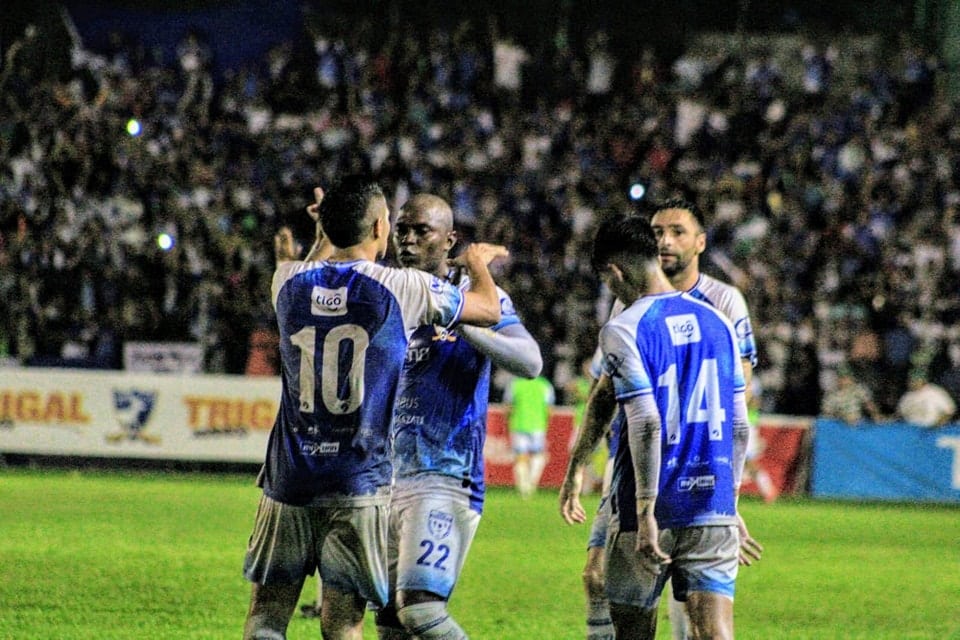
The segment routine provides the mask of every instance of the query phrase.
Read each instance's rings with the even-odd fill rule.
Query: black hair
[[[662,211],[670,209],[677,209],[689,211],[699,225],[701,230],[706,230],[706,224],[704,214],[697,205],[682,198],[672,198],[652,205],[650,218]]]
[[[345,177],[325,194],[319,209],[320,222],[325,234],[333,245],[340,248],[353,246],[363,241],[375,221],[368,218],[371,201],[377,197],[385,197],[382,188],[376,181],[366,175],[351,175]]]
[[[619,258],[641,262],[658,259],[659,253],[658,241],[648,220],[643,216],[632,214],[618,214],[602,223],[599,228],[595,237],[591,257],[591,266],[597,273],[607,265]]]

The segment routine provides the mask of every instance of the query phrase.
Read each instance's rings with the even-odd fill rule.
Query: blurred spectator
[[[19,363],[80,355],[115,362],[123,341],[189,340],[203,345],[206,372],[244,373],[256,327],[271,314],[269,291],[272,261],[268,238],[311,198],[310,188],[349,170],[373,172],[398,204],[412,191],[432,191],[457,203],[457,217],[475,237],[508,245],[512,258],[497,276],[512,293],[545,356],[546,375],[571,370],[596,337],[602,291],[583,258],[595,226],[613,211],[631,209],[628,187],[638,182],[652,201],[680,195],[717,214],[703,261],[742,286],[755,318],[765,411],[815,415],[832,366],[853,352],[881,407],[891,410],[906,388],[904,354],[916,343],[954,344],[960,337],[960,181],[960,109],[937,93],[940,64],[927,50],[907,40],[888,51],[868,37],[822,35],[812,42],[777,37],[688,40],[670,54],[647,45],[635,58],[597,37],[576,40],[561,25],[541,41],[459,20],[428,33],[399,16],[385,39],[376,39],[367,20],[332,20],[305,30],[304,42],[279,42],[264,61],[252,61],[216,83],[210,77],[211,51],[198,31],[186,38],[170,65],[129,39],[115,38],[108,51],[88,52],[74,29],[60,40],[73,66],[53,75],[44,59],[58,39],[42,23],[8,46],[0,82],[0,292],[0,342]],[[950,368],[945,358],[929,368],[935,381]],[[531,78],[529,62],[550,68],[546,78]],[[532,100],[519,100],[529,84]]]
[[[929,381],[925,371],[917,369],[910,373],[908,390],[903,395],[897,405],[897,412],[900,418],[909,423],[925,427],[938,427],[948,423],[956,413],[956,403],[942,387]]]
[[[855,380],[853,370],[847,365],[841,365],[837,371],[836,387],[824,395],[821,411],[823,416],[842,420],[848,424],[854,425],[868,418],[879,423],[883,418],[873,400],[872,394],[868,388]]]

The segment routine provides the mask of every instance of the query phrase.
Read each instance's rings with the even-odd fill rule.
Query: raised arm
[[[492,363],[514,375],[533,379],[541,372],[543,363],[539,346],[532,336],[522,324],[517,323],[505,326],[495,331],[489,328],[466,325],[459,327],[458,331],[467,341],[490,359]]]
[[[315,224],[315,239],[313,245],[304,260],[305,262],[326,260],[332,253],[334,248],[325,234],[319,220],[319,209],[325,193],[321,187],[314,187],[315,202],[307,207],[307,212]]]
[[[498,290],[488,268],[490,262],[499,257],[505,257],[510,255],[504,246],[485,243],[472,243],[456,258],[450,261],[452,265],[465,267],[471,282],[470,289],[464,293],[464,304],[460,319],[463,324],[483,326],[491,326],[500,321],[501,314]]]

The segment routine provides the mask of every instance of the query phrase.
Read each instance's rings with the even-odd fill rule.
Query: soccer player
[[[733,639],[733,596],[739,556],[737,500],[748,436],[744,378],[735,331],[730,321],[712,306],[674,289],[660,265],[658,241],[649,223],[638,217],[616,217],[600,226],[593,249],[592,266],[620,301],[634,301],[600,330],[604,377],[610,377],[624,422],[621,426],[611,489],[611,515],[605,550],[607,593],[617,639],[655,638],[659,597],[668,578],[680,600],[687,601],[692,638]]]
[[[522,497],[529,498],[536,492],[546,464],[546,438],[549,420],[550,409],[555,403],[555,390],[551,382],[544,376],[538,376],[532,379],[514,378],[507,387],[502,401],[509,406],[507,424],[514,456],[513,474],[515,486]]]
[[[699,257],[706,248],[706,229],[703,214],[694,204],[674,198],[654,207],[651,224],[658,241],[661,265],[672,286],[716,307],[734,324],[749,397],[751,374],[757,359],[757,351],[745,298],[737,288],[701,272],[699,268]],[[585,513],[579,501],[582,469],[607,429],[616,406],[609,379],[600,379],[604,384],[596,386],[589,401],[587,417],[570,457],[567,475],[560,493],[561,514],[569,524],[585,522]],[[607,503],[603,502],[592,524],[587,561],[583,574],[588,603],[588,639],[603,639],[609,628],[605,624],[608,608],[604,598],[604,575],[602,546],[605,536]],[[742,518],[740,522],[740,564],[749,565],[761,558],[763,546],[751,536]],[[686,636],[685,612],[681,603],[672,597],[669,601],[672,631],[674,640],[683,640]],[[591,370],[597,378],[600,374],[600,362],[598,354]],[[624,307],[619,299],[611,312],[611,316],[617,315]],[[611,459],[615,454],[616,438],[614,436],[610,452]]]
[[[442,638],[452,640],[468,637],[447,610],[447,604],[465,561],[481,517],[485,493],[483,452],[492,362],[522,378],[537,377],[543,365],[538,344],[520,322],[509,295],[499,289],[501,321],[489,329],[460,325],[452,329],[431,323],[418,328],[410,339],[395,402],[392,432],[395,482],[391,502],[388,558],[391,603],[377,614],[378,636],[382,640]],[[394,238],[397,259],[402,266],[419,268],[468,291],[473,284],[448,265],[448,255],[457,240],[449,203],[433,194],[415,194],[399,211]]]
[[[394,397],[410,334],[426,322],[448,327],[458,322],[488,326],[500,321],[499,293],[486,266],[493,259],[507,254],[503,247],[479,243],[470,245],[456,261],[471,276],[471,291],[462,291],[434,275],[411,269],[393,269],[376,263],[386,252],[390,230],[389,211],[381,187],[368,179],[351,175],[325,196],[319,208],[318,232],[323,233],[333,249],[324,261],[282,261],[274,274],[272,294],[280,335],[282,392],[278,414],[269,438],[261,482],[263,491],[244,560],[244,575],[253,585],[243,638],[283,638],[306,576],[318,570],[323,583],[321,625],[325,639],[352,640],[362,638],[362,622],[367,603],[383,607],[387,599],[386,535],[392,469],[388,436]]]

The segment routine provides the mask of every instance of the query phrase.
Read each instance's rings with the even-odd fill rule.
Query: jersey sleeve
[[[651,394],[653,390],[649,374],[644,365],[633,333],[623,324],[609,321],[600,331],[600,348],[602,352],[602,369],[613,381],[616,398],[621,401],[635,396]]]
[[[603,356],[599,343],[591,359],[590,368],[590,374],[595,380],[600,378],[603,372],[602,360]],[[616,317],[625,310],[625,305],[621,300],[616,299],[609,314],[609,320]]]
[[[742,293],[734,287],[729,288],[729,311],[728,316],[735,329],[736,341],[741,358],[748,360],[755,368],[758,360],[757,349],[746,301]]]

